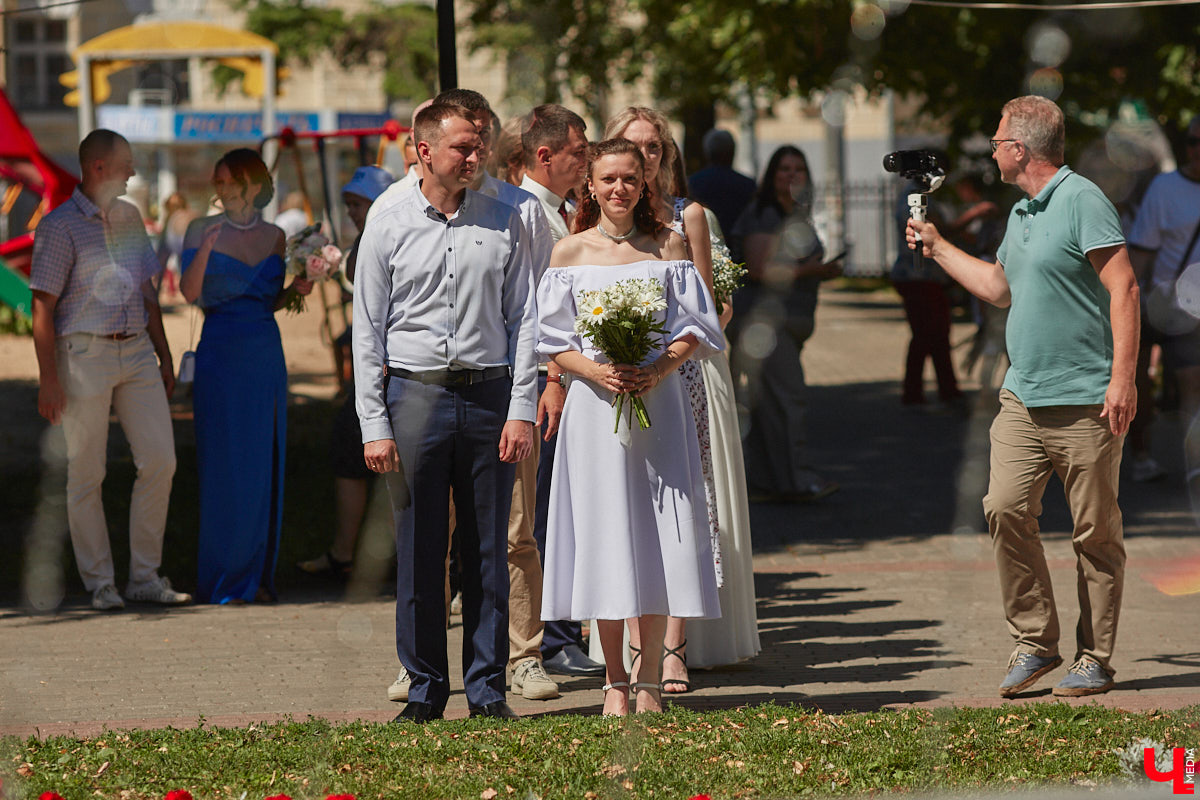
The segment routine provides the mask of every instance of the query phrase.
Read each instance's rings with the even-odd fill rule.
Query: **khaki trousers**
[[[1062,480],[1074,523],[1072,542],[1077,558],[1077,587],[1080,608],[1075,659],[1088,654],[1109,673],[1122,597],[1125,558],[1122,517],[1117,501],[1119,468],[1124,437],[1113,436],[1106,419],[1100,419],[1101,405],[1026,408],[1011,391],[1000,391],[1001,408],[991,427],[991,470],[989,490],[983,502],[996,557],[1006,619],[1019,651],[1049,657],[1057,655],[1060,629],[1049,572],[1039,534],[1038,520],[1045,488],[1052,472]]]
[[[60,337],[56,342],[57,366],[66,401],[61,422],[67,450],[67,516],[76,562],[85,587],[89,592],[116,580],[100,487],[105,477],[110,413],[114,411],[129,442],[137,472],[132,491],[129,526],[130,550],[129,582],[140,583],[155,579],[160,562],[169,500],[176,460],[169,406],[157,360],[147,333],[142,333],[131,339],[119,342],[82,333]]]
[[[540,451],[540,433],[535,429],[533,448],[531,455],[516,465],[509,519],[507,556],[510,581],[509,614],[510,668],[529,658],[541,659],[541,648],[544,626],[540,616],[542,593],[542,571],[539,551],[533,534],[536,505],[536,473]],[[454,530],[456,519],[454,503],[450,502],[450,533]],[[447,610],[451,599],[448,576],[445,587]],[[448,572],[450,556],[448,551],[446,564]]]
[[[543,572],[538,547],[533,533],[536,509],[536,475],[540,451],[540,429],[535,428],[532,453],[517,464],[510,510],[508,533],[508,564],[510,581],[509,616],[510,667],[530,658],[541,660],[541,649],[544,627],[541,616]]]

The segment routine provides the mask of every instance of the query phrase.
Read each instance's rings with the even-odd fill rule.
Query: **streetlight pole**
[[[437,36],[439,79],[439,92],[458,87],[456,56],[454,0],[437,0]]]

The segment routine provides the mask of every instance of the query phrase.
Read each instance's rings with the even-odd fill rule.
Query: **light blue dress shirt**
[[[394,438],[383,386],[384,366],[416,372],[510,366],[512,373],[512,389],[507,419],[533,422],[536,410],[536,358],[534,354],[534,278],[526,232],[518,212],[510,206],[468,189],[456,214],[448,218],[432,206],[417,185],[381,210],[367,223],[359,247],[353,308],[353,351],[357,409],[365,442]]]

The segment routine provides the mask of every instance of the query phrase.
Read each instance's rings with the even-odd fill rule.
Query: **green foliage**
[[[383,88],[388,97],[419,100],[436,94],[438,67],[436,36],[437,32],[437,13],[427,5],[418,4],[379,5],[350,18],[337,44],[338,61],[343,64],[370,64],[383,61]]]
[[[307,65],[324,53],[330,53],[342,66],[377,65],[383,69],[383,89],[390,98],[422,99],[436,92],[437,61],[436,40],[436,13],[429,5],[418,3],[387,4],[375,2],[365,10],[348,16],[342,9],[325,7],[306,0],[234,0],[235,8],[247,11],[245,29],[268,38],[279,47],[281,65],[291,60]],[[219,66],[213,70],[213,80],[222,89],[239,73],[229,67]]]
[[[335,49],[342,31],[346,25],[346,18],[341,9],[309,5],[306,0],[238,0],[239,7],[248,9],[245,25],[246,29],[269,39],[280,48],[281,60],[292,59],[308,65],[321,54]]]
[[[1200,60],[1194,42],[1200,33],[1200,23],[1192,8],[1178,7],[1066,12],[958,11],[912,5],[901,15],[890,18],[865,74],[867,88],[891,88],[902,94],[923,95],[926,118],[944,120],[955,140],[978,130],[990,134],[998,122],[1000,106],[1009,98],[1033,92],[1055,96],[1055,82],[1061,78],[1061,94],[1056,95],[1078,135],[1082,128],[1102,126],[1117,118],[1119,106],[1128,99],[1141,99],[1171,135],[1190,116],[1200,100],[1200,84],[1195,79]],[[1065,58],[1036,61],[1034,57],[1045,37],[1066,44]],[[1038,68],[1047,83],[1030,82]]]
[[[474,47],[494,47],[520,70],[519,95],[535,83],[539,95],[530,102],[557,100],[560,85],[577,95],[595,117],[605,113],[605,81],[626,82],[648,76],[660,108],[685,119],[691,109],[734,100],[748,89],[762,102],[789,96],[808,96],[831,89],[891,90],[920,99],[919,127],[950,130],[952,143],[976,132],[991,133],[1006,99],[1031,92],[1030,77],[1046,65],[1032,91],[1049,94],[1061,78],[1061,101],[1074,127],[1095,127],[1115,118],[1123,100],[1142,100],[1168,132],[1177,136],[1200,102],[1200,53],[1196,45],[1200,23],[1192,7],[1156,7],[1133,10],[1045,12],[939,8],[882,0],[873,4],[838,0],[576,0],[471,0]],[[1038,32],[1060,28],[1069,48],[1060,63],[1034,62]]]
[[[607,116],[606,95],[610,84],[627,76],[613,64],[635,52],[635,35],[625,24],[625,8],[619,0],[579,0],[546,2],[542,0],[473,0],[469,17],[473,53],[488,47],[509,69],[509,97],[530,105],[561,101],[560,87],[564,86],[583,102],[590,116],[601,121]]]
[[[21,335],[32,335],[32,321],[30,317],[20,313],[6,305],[0,305],[0,333],[5,333]]]
[[[597,716],[551,715],[498,726],[491,719],[438,722],[426,725],[350,723],[336,726],[320,720],[239,728],[110,732],[91,738],[0,739],[0,774],[14,799],[54,790],[65,796],[162,797],[169,789],[184,788],[205,798],[257,798],[284,793],[296,798],[318,798],[334,792],[366,797],[537,797],[542,798],[736,796],[786,797],[942,790],[972,791],[984,786],[1035,789],[1042,785],[1101,784],[1122,780],[1116,750],[1145,735],[1173,746],[1195,747],[1200,741],[1194,722],[1197,709],[1137,714],[1091,705],[1056,703],[977,709],[917,709],[832,715],[791,706],[770,705],[700,713],[682,709],[622,720]]]

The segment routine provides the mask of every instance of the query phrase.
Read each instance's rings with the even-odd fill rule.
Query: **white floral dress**
[[[689,398],[698,436],[712,551],[718,586],[724,585],[724,578],[721,556],[720,529],[715,478],[712,457],[711,432],[708,411],[708,400],[700,364],[694,359],[689,359],[680,366],[679,371]],[[683,210],[688,202],[686,198],[674,198],[673,218],[670,227],[687,242],[683,218]]]

